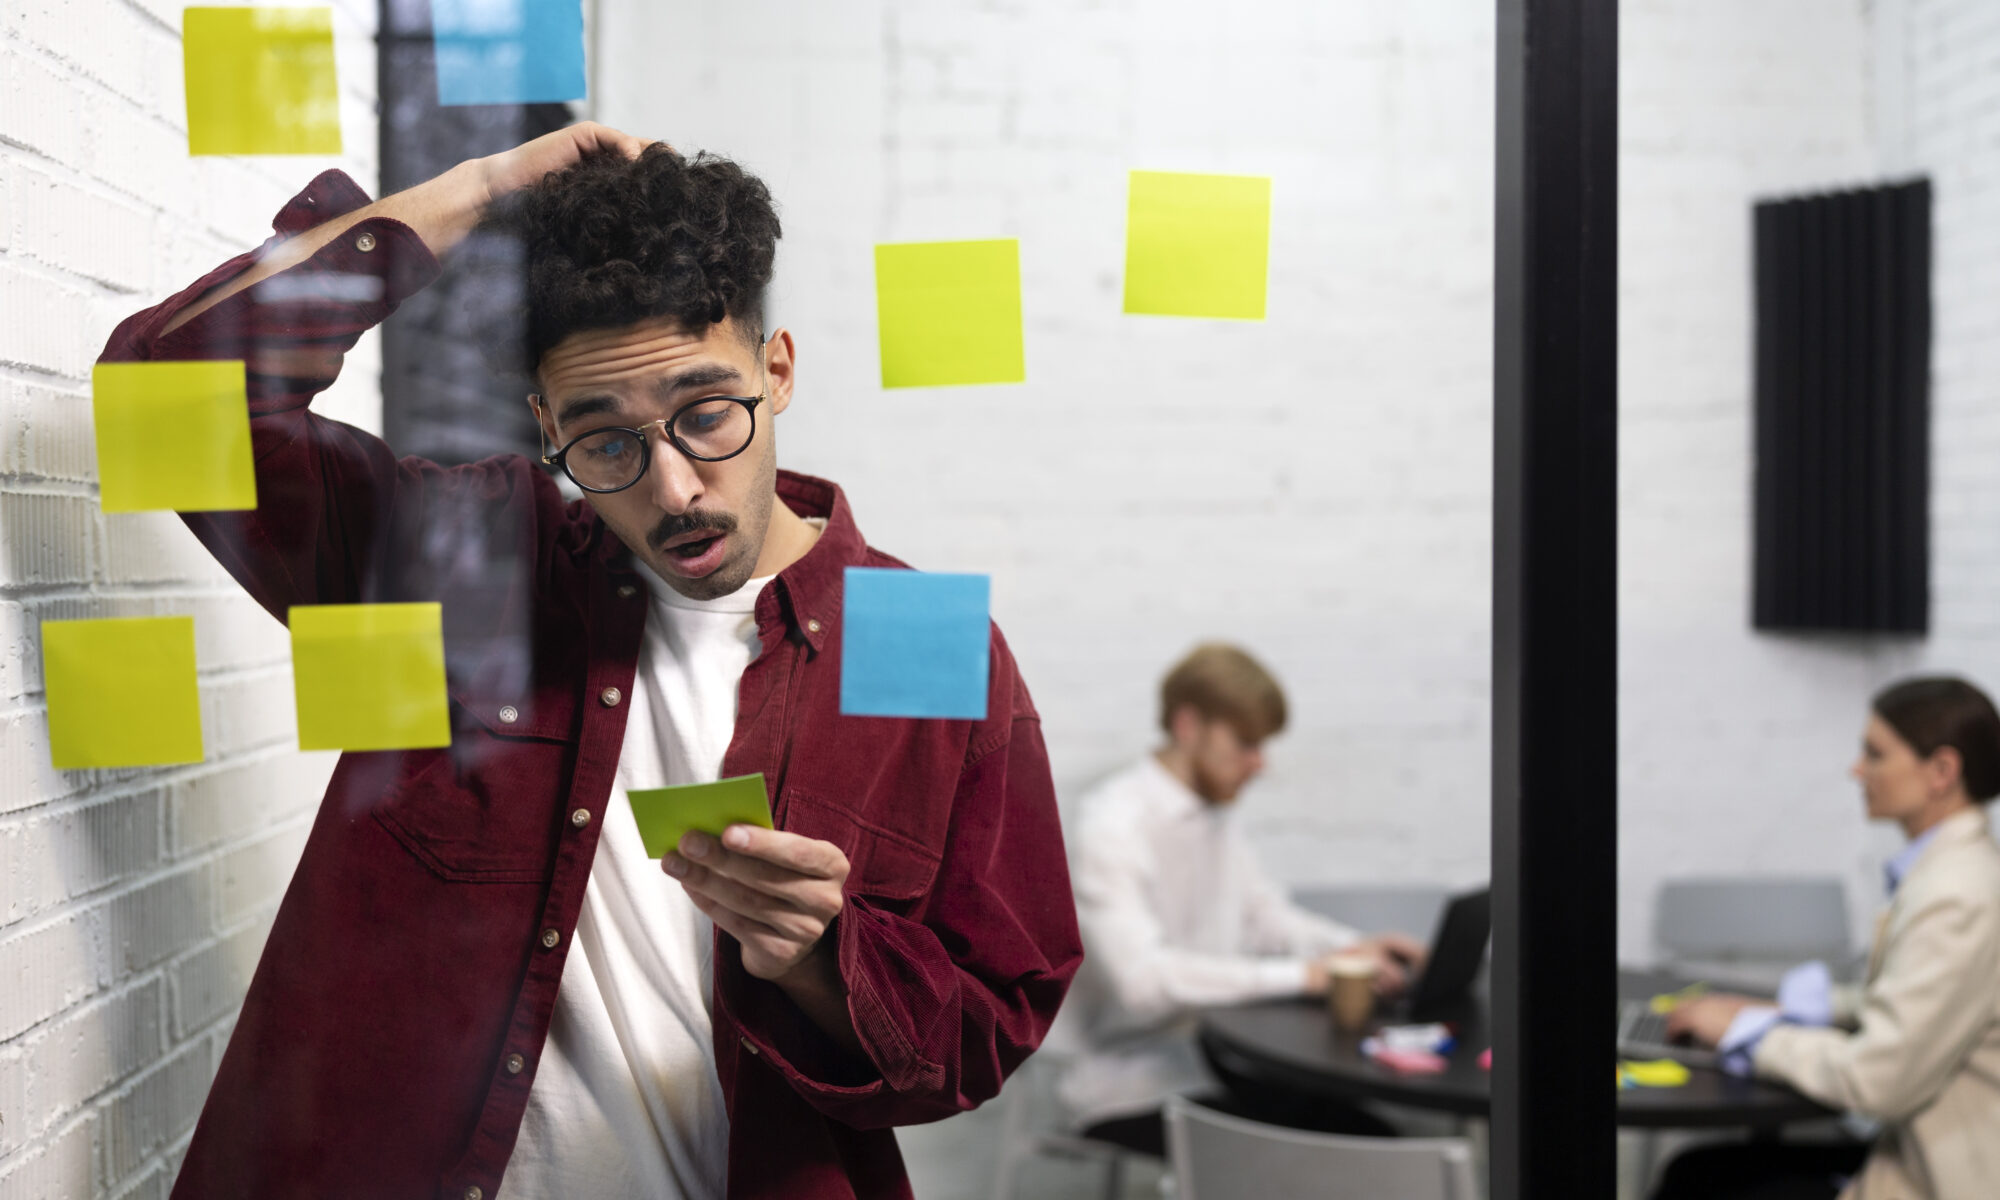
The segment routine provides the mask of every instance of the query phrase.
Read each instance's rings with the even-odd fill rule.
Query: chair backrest
[[[1662,883],[1656,901],[1655,938],[1674,963],[1707,963],[1791,964],[1815,958],[1841,964],[1854,951],[1843,882],[1837,878],[1692,878]]]
[[[1322,1200],[1476,1200],[1470,1143],[1464,1138],[1376,1138],[1310,1133],[1246,1120],[1207,1109],[1181,1097],[1171,1097],[1166,1108],[1169,1151],[1178,1200],[1285,1200],[1292,1197],[1313,1197]]]
[[[1439,885],[1417,884],[1298,888],[1291,897],[1298,906],[1370,934],[1389,932],[1405,933],[1421,941],[1431,938],[1452,892]]]

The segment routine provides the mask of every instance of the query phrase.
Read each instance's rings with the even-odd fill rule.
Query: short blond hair
[[[1287,705],[1283,690],[1268,670],[1240,648],[1222,643],[1206,643],[1198,646],[1170,670],[1161,685],[1160,727],[1170,732],[1174,713],[1182,707],[1190,707],[1207,720],[1226,720],[1247,743],[1258,743],[1283,730],[1287,720]]]

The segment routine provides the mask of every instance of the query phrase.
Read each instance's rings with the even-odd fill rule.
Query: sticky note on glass
[[[439,105],[516,104],[584,99],[586,95],[582,0],[431,0]]]
[[[204,755],[197,683],[193,617],[173,617],[46,621],[41,624],[43,664],[53,765],[60,769],[128,767],[200,762]]]
[[[682,835],[693,829],[718,837],[731,824],[747,824],[773,828],[764,776],[760,773],[706,783],[649,789],[628,790],[627,794],[648,856],[657,859],[674,849]]]
[[[1623,1061],[1619,1066],[1619,1081],[1622,1086],[1654,1088],[1674,1088],[1684,1086],[1688,1083],[1691,1076],[1689,1069],[1675,1060]]]
[[[848,568],[845,573],[840,711],[847,715],[981,720],[986,713],[989,660],[989,577],[982,575],[925,573],[907,570]]]
[[[1025,380],[1018,243],[1017,239],[974,241],[885,244],[875,246],[875,259],[882,380],[884,388],[1020,382]]]
[[[383,750],[441,747],[451,743],[440,606],[436,603],[296,606],[289,613],[300,749]]]
[[[244,362],[235,361],[99,363],[92,372],[93,417],[102,510],[115,513],[153,510],[202,511],[255,509],[257,502]]]
[[[1271,185],[1269,177],[1136,171],[1130,171],[1124,309],[1128,313],[1263,320],[1266,312]]]
[[[183,29],[185,89],[190,150],[193,155],[340,154],[342,149],[331,9],[327,7],[191,7],[184,10]]]

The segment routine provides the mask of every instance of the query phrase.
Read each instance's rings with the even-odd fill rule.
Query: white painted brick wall
[[[1275,663],[1291,690],[1295,721],[1244,811],[1272,867],[1294,882],[1484,879],[1488,859],[1493,10],[1490,0],[1370,4],[884,0],[837,6],[762,1],[690,10],[629,0],[600,0],[596,116],[636,132],[736,155],[772,184],[786,224],[773,316],[800,336],[799,401],[781,420],[784,460],[842,482],[874,542],[927,568],[992,571],[996,605],[1041,706],[1059,788],[1066,799],[1152,742],[1153,691],[1163,667],[1199,638],[1233,637]],[[1858,934],[1880,897],[1877,864],[1896,836],[1864,825],[1846,770],[1869,693],[1905,671],[1948,667],[2000,689],[2000,304],[1990,297],[2000,257],[2000,9],[1987,0],[1628,0],[1622,7],[1621,951],[1649,957],[1654,891],[1664,878],[1705,873],[1839,874],[1847,883]],[[1925,643],[1766,637],[1749,632],[1750,204],[1765,195],[1872,181],[1907,168],[1938,179],[1935,632]],[[1022,386],[883,392],[878,383],[870,245],[881,240],[1020,236],[1029,382]],[[1133,167],[1261,173],[1275,176],[1270,321],[1249,325],[1120,316],[1126,170]],[[1875,45],[1907,24],[1908,162],[1891,161],[1877,125]],[[660,71],[663,44],[696,70]]]
[[[114,324],[267,234],[271,214],[318,170],[338,164],[369,189],[375,184],[373,3],[337,0],[335,21],[348,155],[340,159],[193,160],[186,152],[178,4],[160,0],[41,0],[0,15],[0,1200],[166,1195],[331,765],[331,756],[295,753],[287,646],[282,627],[249,601],[170,514],[105,515],[97,508],[88,369]],[[49,765],[38,631],[43,619],[171,614],[195,616],[208,761],[172,769],[58,772]],[[322,411],[379,429],[379,356],[372,336],[356,351]]]

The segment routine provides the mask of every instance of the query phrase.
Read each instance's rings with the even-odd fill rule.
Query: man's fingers
[[[840,848],[828,842],[752,825],[738,824],[724,830],[722,842],[727,853],[788,872],[816,879],[844,881],[849,869],[848,860]]]
[[[772,935],[799,942],[815,941],[832,917],[820,907],[808,907],[746,886],[696,864],[689,863],[685,874],[677,877],[689,894],[710,900],[723,909],[751,921]]]

